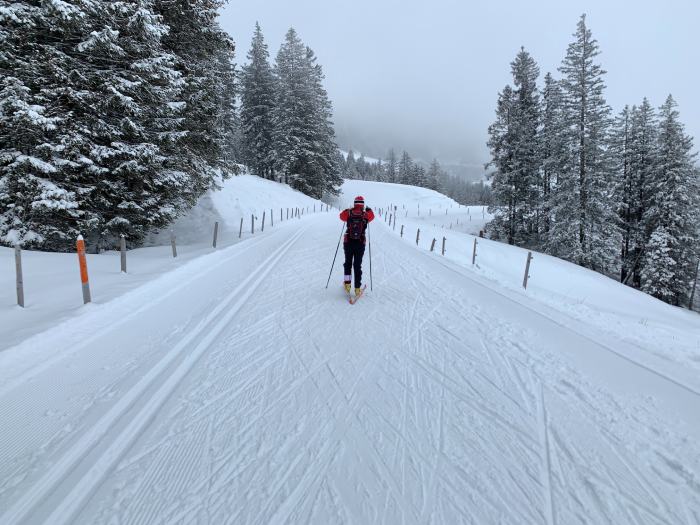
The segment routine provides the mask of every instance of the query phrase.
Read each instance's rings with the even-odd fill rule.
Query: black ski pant
[[[355,288],[361,288],[362,268],[362,260],[365,249],[364,243],[360,240],[348,240],[344,245],[345,260],[344,267],[344,275],[347,276],[351,275],[351,270],[354,270],[354,278]]]

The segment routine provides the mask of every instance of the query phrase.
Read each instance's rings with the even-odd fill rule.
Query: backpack
[[[350,210],[347,221],[347,238],[353,240],[363,240],[366,226],[367,223],[363,211],[357,212]]]

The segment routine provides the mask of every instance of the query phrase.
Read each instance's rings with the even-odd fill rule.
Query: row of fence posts
[[[86,254],[85,242],[83,236],[79,235],[76,242],[76,250],[78,258],[80,277],[84,304],[91,303],[91,296]],[[24,308],[25,306],[24,281],[22,263],[22,247],[16,246],[14,250],[15,257],[16,291],[17,305]],[[127,249],[125,236],[121,235],[119,240],[120,258],[120,269],[122,273],[127,273]],[[287,220],[290,216],[290,209],[292,217],[301,218],[305,212],[304,208],[294,207],[296,208],[287,208]],[[176,239],[172,229],[170,235],[171,249],[173,258],[178,257]],[[219,224],[217,220],[214,225],[212,248],[217,249],[219,229]],[[251,234],[255,233],[255,214],[251,214]],[[264,232],[266,212],[265,210],[262,217],[261,232]],[[273,209],[270,209],[270,226],[274,227]],[[243,222],[243,216],[240,221],[239,232],[239,240],[242,236]],[[325,204],[319,205],[322,212],[324,207],[326,212],[330,211],[330,205]],[[282,222],[284,208],[280,208],[280,222]],[[313,204],[313,212],[316,213],[316,204]],[[307,206],[306,213],[311,209]]]
[[[393,219],[393,230],[395,230],[396,224],[396,213],[398,208],[391,204],[390,208],[392,213],[386,213],[385,209],[380,208],[379,213],[384,215],[385,224],[387,221],[391,228]],[[527,289],[528,283],[530,276],[530,267],[533,256],[531,251],[528,251],[527,255],[523,280],[523,288]],[[472,266],[476,265],[478,239],[476,236],[473,243],[472,258]],[[442,236],[441,255],[444,256],[446,252],[446,237]],[[420,235],[420,228],[417,228],[415,242],[419,247]],[[435,247],[437,240],[433,237],[430,247],[430,252],[434,252]],[[400,237],[403,238],[404,232],[404,225],[402,224],[400,228]],[[484,233],[482,229],[479,234],[479,238],[484,238]],[[692,296],[689,307],[692,308]],[[696,289],[694,285],[693,292]],[[420,210],[420,205],[417,209]],[[449,228],[452,229],[452,224]],[[700,269],[700,264],[698,268]]]

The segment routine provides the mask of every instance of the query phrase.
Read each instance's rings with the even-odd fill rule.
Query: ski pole
[[[333,269],[337,255],[339,248],[340,242],[341,242],[345,227],[344,223],[341,227],[341,233],[333,260],[326,287],[327,290],[329,284]]]
[[[372,292],[373,290],[372,267],[371,245],[371,234],[369,225],[368,221],[367,228],[368,235],[369,251],[369,255],[370,283],[370,288]]]

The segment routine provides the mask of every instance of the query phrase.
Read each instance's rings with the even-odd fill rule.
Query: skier
[[[351,288],[351,270],[354,269],[355,293],[357,297],[361,294],[362,260],[365,248],[365,244],[366,240],[365,233],[368,223],[372,221],[375,217],[371,208],[364,208],[364,198],[358,195],[354,200],[354,204],[353,208],[343,210],[340,214],[340,219],[347,223],[346,230],[343,241],[344,245],[345,260],[344,267],[344,286],[345,290],[349,295]]]

